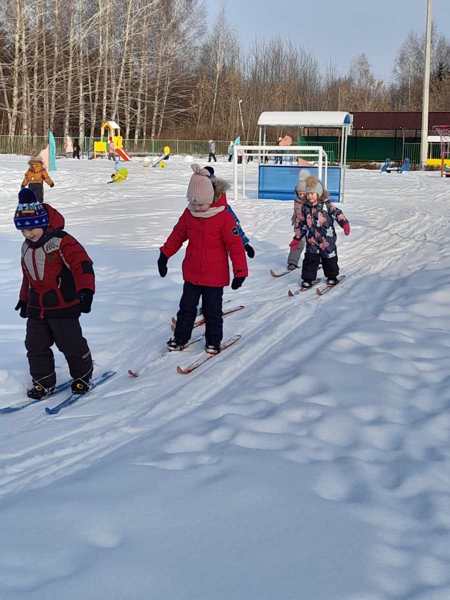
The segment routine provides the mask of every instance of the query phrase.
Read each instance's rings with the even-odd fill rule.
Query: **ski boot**
[[[27,390],[27,396],[32,399],[36,400],[40,400],[51,394],[54,390],[54,386],[49,388],[44,387],[41,383],[34,382],[33,387]]]
[[[205,347],[205,352],[209,354],[215,355],[221,352],[221,348],[220,344],[207,344]]]
[[[181,351],[185,348],[185,344],[182,344],[178,342],[175,338],[170,338],[167,342],[167,347],[169,351]]]
[[[301,286],[304,289],[308,289],[312,287],[312,283],[309,281],[302,281]]]
[[[329,286],[333,286],[338,284],[338,279],[336,278],[328,278],[327,281],[327,285]]]
[[[90,388],[89,382],[81,378],[77,378],[72,381],[71,386],[72,393],[82,395],[88,392]]]

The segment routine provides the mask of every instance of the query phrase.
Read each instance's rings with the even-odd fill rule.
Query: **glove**
[[[290,242],[289,246],[291,249],[292,250],[296,250],[299,248],[300,240],[297,238],[292,238],[294,239]]]
[[[21,318],[27,318],[27,303],[24,301],[19,299],[19,300],[16,305],[14,310],[19,312]]]
[[[53,188],[55,184],[52,182],[50,185],[51,188]]]
[[[252,259],[255,255],[255,251],[253,247],[248,243],[244,245],[244,246],[247,256]]]
[[[158,270],[161,277],[165,277],[167,274],[168,270],[167,265],[168,259],[164,254],[164,253],[160,251],[160,255],[158,261],[157,260]]]
[[[351,231],[349,222],[346,222],[343,226],[344,233],[346,236],[350,235],[350,231]]]
[[[241,287],[246,278],[247,277],[234,277],[232,282],[231,286],[233,290],[236,290]]]
[[[78,293],[78,297],[80,302],[80,311],[83,313],[90,313],[94,294],[92,290],[88,289],[83,289]]]

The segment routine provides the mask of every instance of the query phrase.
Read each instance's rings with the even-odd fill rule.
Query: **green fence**
[[[353,135],[348,137],[347,161],[352,162],[382,162],[386,157],[400,162],[403,158],[409,158],[414,165],[420,164],[420,139],[416,138],[382,137],[360,137]],[[164,146],[170,146],[172,154],[201,155],[208,155],[208,140],[183,140],[173,139],[141,139],[136,142],[132,139],[124,139],[124,147],[131,155],[160,155]],[[30,155],[37,153],[47,145],[47,136],[32,137],[0,135],[0,153]],[[301,138],[296,142],[300,145],[321,145],[327,153],[330,163],[338,162],[340,155],[340,138],[331,136],[310,136]],[[93,139],[85,138],[82,150],[84,156],[92,155],[94,140],[100,139],[97,137]],[[229,140],[220,140],[216,142],[216,155],[227,155]],[[63,155],[64,137],[55,137],[57,156]],[[431,156],[437,159],[440,155],[440,147],[437,143],[431,145]],[[251,144],[257,144],[257,142],[247,142]]]

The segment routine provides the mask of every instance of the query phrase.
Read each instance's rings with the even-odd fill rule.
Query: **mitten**
[[[158,270],[161,277],[165,277],[167,274],[168,270],[167,265],[168,259],[164,254],[164,253],[160,251],[160,255],[157,263],[158,267]]]
[[[236,290],[241,287],[246,278],[247,277],[234,277],[232,282],[231,286],[233,290]]]
[[[291,249],[292,250],[296,250],[299,248],[300,240],[297,238],[293,238],[289,245],[289,246]]]
[[[83,289],[78,293],[78,297],[80,302],[80,311],[83,313],[90,313],[94,294],[92,290],[88,289]]]
[[[16,305],[14,310],[19,311],[20,317],[23,318],[27,318],[27,303],[22,300],[19,299],[19,300]]]
[[[249,258],[254,258],[255,254],[255,251],[253,247],[248,243],[244,245],[244,246],[246,253]]]
[[[349,222],[346,222],[343,226],[344,233],[346,236],[350,235],[350,231],[351,231]]]

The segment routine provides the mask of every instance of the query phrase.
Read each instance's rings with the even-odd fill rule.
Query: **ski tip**
[[[48,407],[45,407],[45,413],[49,415],[51,415],[55,414],[55,411],[54,411]]]
[[[130,369],[128,371],[128,376],[133,378],[137,378],[138,377],[138,373]]]
[[[179,366],[177,366],[177,373],[180,374],[187,374],[188,372],[188,371]]]
[[[294,297],[294,294],[289,288],[288,293],[288,297]]]

